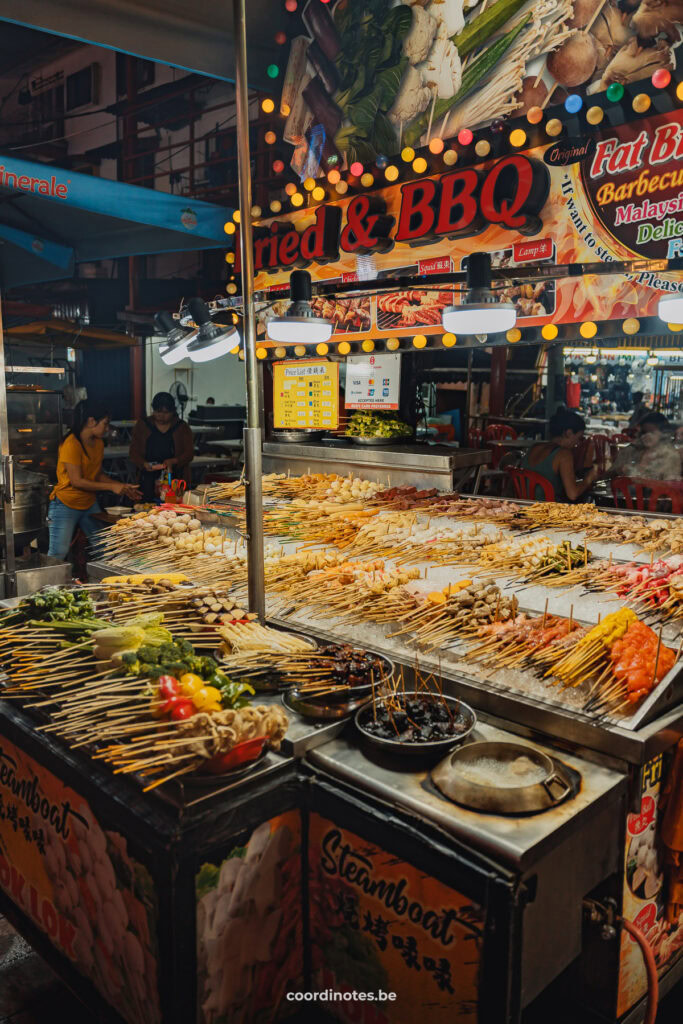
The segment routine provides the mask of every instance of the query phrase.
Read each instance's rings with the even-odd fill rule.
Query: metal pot
[[[536,748],[507,742],[472,742],[453,752],[431,771],[432,780],[445,796],[457,803],[478,810],[502,814],[515,814],[532,813],[547,810],[565,799],[571,792],[571,786],[546,754]],[[470,780],[459,770],[464,766],[484,758],[500,762],[502,773],[511,762],[521,757],[527,758],[545,773],[539,782],[523,786],[502,786],[483,784]]]
[[[14,499],[12,503],[13,525],[15,540],[24,543],[40,533],[46,522],[48,489],[49,485],[47,477],[42,474],[36,473],[17,467],[14,476]],[[0,520],[0,535],[4,535],[4,524]]]

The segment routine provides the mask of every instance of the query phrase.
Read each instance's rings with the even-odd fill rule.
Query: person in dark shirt
[[[162,470],[170,470],[174,478],[184,480],[190,487],[190,467],[194,454],[193,436],[190,427],[178,417],[174,399],[169,393],[161,392],[155,395],[152,401],[152,413],[135,424],[130,442],[129,457],[139,471],[139,485],[145,502],[155,501],[156,486]]]

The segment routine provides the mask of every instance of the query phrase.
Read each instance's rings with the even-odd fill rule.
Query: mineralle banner
[[[472,167],[464,167],[313,206],[255,224],[256,288],[267,289],[288,282],[291,268],[305,266],[317,281],[347,281],[362,277],[416,276],[463,270],[470,251],[490,251],[494,266],[522,266],[546,262],[567,265],[683,255],[683,110],[603,130],[586,139],[566,139]],[[655,315],[660,293],[681,288],[675,279],[647,272],[632,275],[586,276],[503,288],[500,301],[514,301],[522,327]],[[411,289],[370,297],[314,298],[316,313],[335,320],[335,333],[351,337],[387,337],[412,333],[441,334],[441,309],[457,300],[451,287],[426,291]],[[266,318],[288,308],[286,297],[261,314],[261,331],[265,330]]]
[[[299,4],[298,30],[292,38],[280,98],[280,112],[285,118],[283,138],[291,147],[290,166],[299,177],[318,177],[331,169],[394,157],[405,146],[417,147],[456,136],[463,129],[473,130],[564,101],[568,94],[579,96],[587,106],[593,95],[648,79],[658,70],[662,75],[676,67],[683,8],[656,0],[495,0],[489,3],[472,0],[340,0],[328,4],[310,0]]]

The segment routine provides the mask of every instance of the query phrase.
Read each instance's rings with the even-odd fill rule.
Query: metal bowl
[[[455,802],[477,810],[503,814],[515,814],[532,813],[546,810],[565,799],[571,793],[571,787],[567,780],[556,768],[551,758],[536,748],[519,744],[504,742],[472,742],[453,752],[431,771],[431,779],[443,794]],[[500,762],[501,770],[519,757],[527,758],[544,771],[544,778],[538,782],[522,786],[500,786],[478,783],[467,778],[459,769],[469,763],[484,758]]]
[[[394,754],[405,754],[418,757],[441,756],[468,737],[477,724],[476,714],[470,706],[456,698],[444,694],[443,700],[447,702],[457,721],[462,728],[462,732],[437,741],[419,742],[408,742],[380,737],[368,731],[365,726],[373,714],[372,702],[360,709],[355,716],[355,724],[362,737],[371,745],[384,752]],[[408,691],[404,696],[409,699],[424,696],[424,692]]]
[[[351,715],[364,705],[372,696],[372,683],[348,687],[335,694],[325,693],[318,697],[314,694],[303,691],[297,686],[289,687],[282,699],[288,708],[305,717],[322,720],[332,720]],[[382,675],[374,681],[375,692],[379,694],[381,686],[393,679],[395,667],[393,662],[381,655],[358,648],[359,653],[379,658],[382,664]]]

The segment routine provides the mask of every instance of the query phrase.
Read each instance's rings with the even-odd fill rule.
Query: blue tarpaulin
[[[231,218],[233,210],[198,200],[108,180],[0,154],[0,286],[5,289],[19,285],[72,277],[76,263],[112,258],[176,251],[228,247],[223,225]]]

